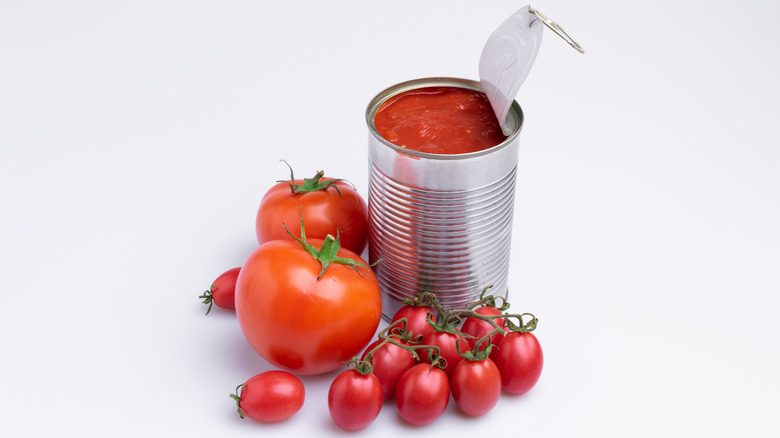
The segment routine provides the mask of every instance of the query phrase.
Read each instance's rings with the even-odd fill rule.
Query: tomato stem
[[[433,306],[436,301],[436,295],[431,292],[421,292],[418,296],[412,299],[406,298],[402,299],[403,303],[409,305],[416,307],[429,307]]]
[[[538,323],[538,318],[530,313],[523,313],[521,314],[509,314],[505,315],[505,324],[511,331],[515,331],[523,333],[530,332],[534,331],[537,327]],[[514,318],[518,320],[518,324],[514,324],[511,320],[506,320],[509,318]],[[530,317],[529,321],[524,323],[523,320],[524,317]]]
[[[466,305],[466,309],[473,309],[484,306],[489,306],[494,307],[503,312],[507,310],[511,306],[504,297],[496,297],[492,295],[486,295],[488,290],[494,286],[491,285],[484,288],[481,293],[478,301],[473,302]],[[502,304],[501,306],[497,306],[497,300],[500,299]]]
[[[456,342],[455,346],[458,354],[465,359],[472,361],[481,361],[488,358],[492,349],[497,346],[492,344],[490,336],[480,338],[475,344],[475,348],[463,352],[460,348],[460,343]],[[486,341],[487,344],[483,349],[482,346]],[[494,333],[492,331],[490,335]]]
[[[367,375],[373,373],[373,364],[368,358],[365,360],[361,360],[354,356],[351,360],[346,363],[347,366],[352,368],[362,375]]]
[[[209,306],[205,315],[208,315],[214,303],[213,298],[213,294],[214,284],[212,284],[210,289],[205,291],[202,295],[199,296],[200,299],[203,299],[202,303],[210,305]]]
[[[243,411],[240,406],[241,393],[242,394],[243,393],[243,389],[246,385],[246,383],[242,383],[242,384],[237,386],[235,394],[230,394],[229,396],[233,399],[235,400],[237,407],[237,411],[240,417],[240,418],[244,419],[245,415]]]
[[[324,181],[320,181],[324,176],[324,171],[319,171],[311,178],[305,178],[303,184],[296,184],[292,167],[284,160],[279,160],[286,164],[290,170],[290,181],[280,180],[276,183],[285,183],[289,185],[292,193],[295,194],[303,194],[316,191],[325,190],[331,187],[335,189],[341,197],[342,195],[337,185],[333,185],[337,182],[344,181],[350,184],[349,181],[342,179],[329,179]]]
[[[414,338],[414,334],[407,330],[407,318],[401,318],[390,324],[378,334],[378,338],[382,341],[372,349],[366,353],[364,362],[372,362],[373,355],[386,344],[391,344],[408,351],[416,362],[420,358],[416,350],[430,350],[429,356],[433,358],[433,365],[438,366],[442,368],[446,366],[446,360],[441,356],[439,346],[427,345],[408,344],[404,342],[412,342]]]
[[[301,229],[300,234],[300,238],[291,232],[283,222],[283,225],[287,233],[302,245],[303,249],[320,262],[322,269],[317,278],[318,281],[325,273],[331,263],[336,263],[352,267],[362,277],[366,276],[358,270],[358,267],[371,268],[383,260],[378,260],[372,264],[365,264],[357,262],[353,259],[336,256],[341,248],[340,237],[340,229],[337,229],[337,235],[335,238],[329,234],[325,238],[320,249],[307,242],[303,217],[301,212],[302,206],[299,211]]]
[[[433,293],[426,292],[420,295],[419,299],[429,303],[437,310],[439,317],[437,322],[428,315],[427,320],[434,330],[449,333],[469,339],[474,339],[474,336],[462,332],[457,328],[464,319],[471,318],[487,322],[493,326],[493,330],[476,340],[474,349],[463,353],[457,348],[459,355],[470,360],[481,360],[488,356],[491,348],[499,348],[489,341],[494,334],[505,332],[504,326],[509,330],[523,333],[535,330],[538,324],[538,319],[531,313],[514,314],[486,315],[479,313],[474,309],[482,306],[489,305],[496,307],[496,297],[485,293],[493,286],[488,286],[482,290],[479,300],[468,304],[463,308],[457,308],[446,311]],[[503,311],[509,308],[509,303],[502,297],[502,306],[496,308]],[[494,321],[497,319],[504,319],[503,327]]]

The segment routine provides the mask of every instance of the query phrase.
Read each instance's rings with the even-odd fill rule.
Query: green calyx
[[[458,354],[465,359],[471,361],[481,361],[487,359],[495,346],[491,342],[489,337],[485,338],[482,338],[476,342],[475,346],[473,349],[465,351],[461,351],[459,342],[456,342],[455,346]]]
[[[214,286],[213,283],[210,289],[205,291],[202,295],[198,297],[203,300],[202,302],[209,305],[209,306],[207,310],[206,315],[208,315],[213,306],[213,290]]]
[[[340,179],[330,179],[323,181],[320,179],[324,177],[324,171],[319,171],[311,178],[304,179],[303,184],[296,184],[293,171],[290,165],[285,160],[280,160],[287,165],[290,170],[291,177],[289,181],[283,180],[276,181],[279,183],[285,183],[289,185],[292,193],[295,194],[301,194],[328,189],[329,187],[333,187],[340,196],[341,193],[337,185],[333,185],[337,182],[346,180]]]
[[[331,234],[327,235],[323,242],[322,246],[318,249],[313,245],[307,242],[303,217],[299,210],[301,229],[300,238],[288,230],[286,224],[283,224],[287,233],[302,245],[303,249],[321,263],[322,269],[317,277],[318,281],[325,273],[331,263],[336,263],[352,267],[361,277],[366,276],[358,270],[358,267],[370,268],[376,265],[379,261],[369,265],[357,262],[349,258],[341,257],[337,255],[341,247],[340,240],[340,231],[338,230],[335,239]]]
[[[243,392],[243,388],[247,385],[243,383],[236,388],[236,392],[237,393],[228,395],[233,399],[235,400],[237,407],[237,411],[240,417],[240,418],[244,419],[245,415],[243,411],[240,406],[241,393]]]
[[[530,332],[534,331],[537,327],[538,323],[538,318],[530,313],[523,313],[521,314],[509,314],[505,315],[505,325],[510,331],[514,331],[524,333]],[[511,319],[516,319],[519,323],[514,323]],[[524,318],[528,318],[528,322],[524,322]]]
[[[507,310],[510,306],[508,302],[502,297],[496,297],[492,295],[486,295],[489,290],[494,286],[492,285],[483,288],[478,301],[470,303],[465,307],[468,309],[474,309],[483,306],[489,306],[494,307],[503,312]],[[502,305],[500,307],[497,302],[500,298]]]
[[[442,317],[437,321],[431,317],[431,314],[427,315],[426,319],[428,323],[436,332],[449,333],[456,336],[462,337],[466,339],[473,338],[471,335],[461,332],[457,327],[461,322],[461,317],[450,312],[446,312],[443,317]]]
[[[389,325],[378,334],[380,341],[375,347],[365,353],[365,361],[370,367],[373,362],[373,357],[376,352],[387,344],[391,344],[408,352],[415,361],[419,361],[420,357],[417,350],[427,351],[432,360],[431,367],[436,366],[440,368],[446,367],[446,360],[441,356],[439,347],[432,345],[422,345],[417,343],[421,340],[407,329],[408,322],[406,318],[402,318]],[[366,374],[358,366],[366,367],[366,365],[360,362],[357,366],[353,366],[357,371]]]
[[[373,371],[373,365],[370,359],[364,360],[358,359],[357,357],[353,357],[350,361],[346,363],[346,366],[352,368],[360,374],[363,375],[370,375]]]
[[[409,298],[403,298],[402,301],[405,304],[417,307],[429,307],[433,306],[436,302],[436,297],[434,293],[430,292],[421,292],[419,295],[411,299]]]

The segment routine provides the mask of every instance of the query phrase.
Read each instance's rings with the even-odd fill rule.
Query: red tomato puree
[[[507,138],[503,134],[489,101],[483,92],[457,87],[442,86],[420,88],[404,92],[390,98],[381,105],[374,116],[374,125],[381,136],[392,143],[407,149],[435,154],[461,154],[484,150],[502,143]]]

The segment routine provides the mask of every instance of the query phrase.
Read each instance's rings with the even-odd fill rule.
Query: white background
[[[229,393],[246,378],[270,368],[245,342],[233,313],[219,309],[206,316],[198,297],[223,270],[240,265],[256,245],[253,219],[262,194],[289,171],[279,160],[287,159],[302,177],[324,168],[327,175],[349,178],[365,197],[367,186],[365,106],[376,93],[395,83],[419,77],[450,76],[477,79],[479,54],[489,34],[524,2],[401,1],[352,2],[160,1],[113,2],[3,1],[0,5],[0,297],[0,430],[8,436],[51,436],[69,431],[84,436],[222,436],[341,435],[328,416],[325,393],[336,373],[304,378],[308,397],[302,410],[290,420],[272,426],[239,419]],[[362,436],[418,435],[450,432],[521,436],[778,436],[775,416],[780,408],[780,298],[780,153],[778,149],[780,5],[769,1],[651,1],[541,1],[532,5],[562,24],[587,50],[581,56],[548,30],[536,63],[517,97],[525,113],[518,174],[510,282],[512,310],[536,313],[546,361],[541,381],[531,393],[518,397],[504,395],[491,413],[475,420],[458,414],[452,402],[441,419],[425,429],[404,425],[390,402]]]

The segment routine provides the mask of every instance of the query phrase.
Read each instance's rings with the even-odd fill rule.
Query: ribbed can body
[[[519,136],[523,118],[522,111],[516,102],[512,105],[507,125],[513,131],[504,142],[487,150],[469,154],[445,155],[409,151],[387,141],[379,135],[373,123],[373,117],[380,104],[393,95],[416,88],[435,86],[455,86],[480,90],[479,82],[452,78],[429,78],[406,82],[384,90],[369,105],[366,114],[369,131],[368,157],[369,161],[369,258],[372,263],[382,259],[374,268],[382,290],[384,315],[389,318],[401,306],[403,298],[412,298],[425,291],[434,292],[446,308],[460,307],[476,299],[484,287],[492,285],[491,294],[506,297]]]

